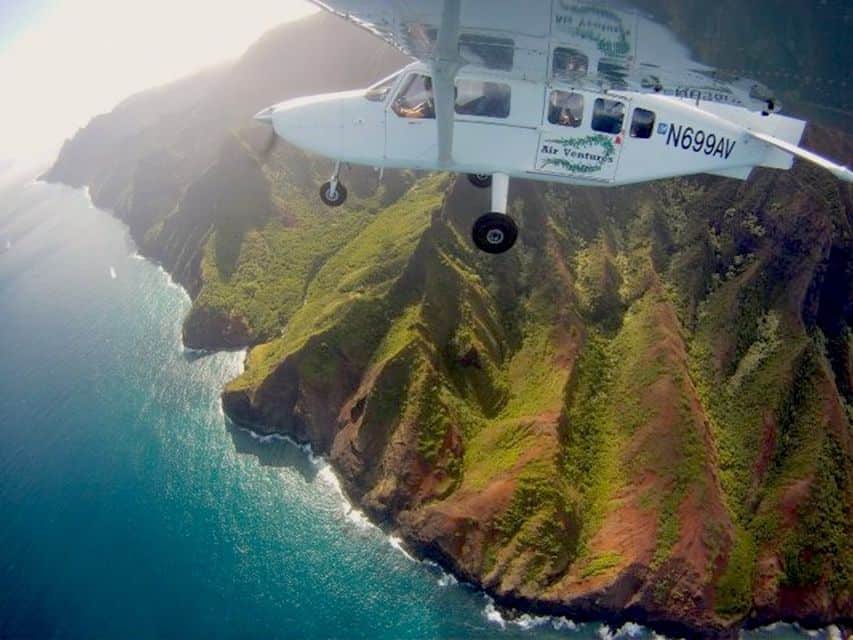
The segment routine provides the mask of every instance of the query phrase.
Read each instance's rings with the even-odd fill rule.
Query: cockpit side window
[[[635,108],[633,112],[630,129],[630,137],[646,139],[650,138],[654,129],[655,117],[655,113],[649,110],[639,108]]]
[[[583,95],[578,93],[559,90],[555,90],[551,92],[549,102],[548,121],[553,124],[570,127],[579,127],[583,122],[584,99]]]
[[[594,104],[591,128],[596,131],[612,134],[617,134],[621,132],[623,124],[625,112],[625,104],[619,101],[600,98],[596,98]]]
[[[576,79],[587,75],[589,64],[589,59],[585,54],[575,49],[564,47],[558,47],[554,49],[552,64],[552,77],[560,79]]]
[[[373,102],[384,102],[397,79],[400,74],[396,73],[372,85],[366,90],[365,95],[366,99]]]
[[[406,79],[397,95],[394,99],[391,108],[399,117],[418,119],[435,119],[435,108],[431,77],[421,74],[412,74]]]
[[[488,81],[461,79],[456,82],[455,112],[460,115],[464,115],[497,118],[507,118],[510,112],[511,100],[511,87],[507,84]]]

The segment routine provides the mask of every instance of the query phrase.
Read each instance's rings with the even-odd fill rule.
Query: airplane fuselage
[[[791,156],[749,135],[750,129],[798,144],[805,122],[776,114],[767,116],[735,106],[647,93],[579,87],[566,80],[527,81],[482,68],[463,68],[456,77],[453,151],[449,162],[439,161],[437,121],[430,100],[430,66],[417,61],[370,89],[320,95],[286,101],[261,112],[257,117],[270,122],[279,136],[302,149],[345,162],[387,168],[442,170],[472,174],[495,174],[580,185],[612,186],[698,173],[709,173],[745,179],[754,166],[791,168]]]

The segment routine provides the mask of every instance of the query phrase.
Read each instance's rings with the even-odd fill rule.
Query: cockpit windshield
[[[398,71],[372,85],[365,91],[365,98],[370,101],[377,102],[384,102],[393,86],[400,74]]]

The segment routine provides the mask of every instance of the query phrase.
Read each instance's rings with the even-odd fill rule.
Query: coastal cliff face
[[[497,259],[477,253],[466,238],[473,218],[488,203],[464,181],[438,176],[416,183],[402,204],[383,211],[321,268],[281,337],[251,351],[246,373],[228,386],[222,398],[228,415],[259,430],[289,433],[331,457],[350,493],[373,517],[398,529],[420,551],[516,605],[572,615],[614,615],[677,630],[723,632],[742,623],[794,618],[816,624],[848,618],[853,610],[851,385],[851,201],[849,188],[806,166],[789,173],[760,172],[746,184],[706,177],[605,192],[516,183],[510,198],[523,223],[521,247]],[[832,146],[849,157],[849,145]]]
[[[90,187],[94,201],[126,220],[143,253],[162,262],[195,298],[184,328],[187,345],[202,348],[252,346],[244,373],[222,393],[227,415],[260,432],[287,433],[329,457],[350,496],[376,520],[400,532],[410,546],[515,607],[581,617],[632,620],[681,634],[730,635],[741,626],[785,619],[816,625],[853,620],[853,191],[824,172],[798,163],[790,173],[759,170],[746,182],[701,176],[605,191],[513,181],[509,199],[522,231],[513,251],[498,257],[478,253],[469,242],[470,223],[488,206],[488,194],[450,175],[387,174],[381,186],[371,169],[354,169],[344,176],[351,198],[339,211],[322,209],[315,192],[331,165],[282,143],[264,159],[265,130],[245,124],[257,109],[290,95],[365,85],[403,62],[375,40],[325,15],[271,32],[238,63],[136,98],[91,123],[66,145],[47,178]],[[839,131],[810,126],[805,145],[845,162],[853,158],[853,139]],[[327,50],[317,59],[317,42],[335,43],[347,56]],[[285,59],[316,61],[310,73]],[[137,108],[148,115],[134,125]]]

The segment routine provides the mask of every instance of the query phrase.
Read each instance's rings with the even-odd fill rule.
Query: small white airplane
[[[795,156],[825,168],[841,180],[853,182],[853,172],[798,146],[806,122],[778,114],[778,103],[764,86],[739,78],[724,82],[710,68],[690,62],[685,49],[666,29],[639,14],[605,4],[566,0],[325,0],[315,4],[355,22],[418,60],[366,89],[292,99],[264,109],[254,118],[271,124],[278,136],[301,148],[336,160],[334,174],[321,188],[320,197],[329,206],[341,206],[348,194],[339,177],[341,162],[387,168],[465,172],[474,186],[491,188],[491,210],[475,220],[471,236],[478,249],[495,254],[509,250],[517,240],[517,226],[507,212],[509,178],[513,177],[589,186],[614,186],[701,173],[746,180],[754,166],[789,169]]]

